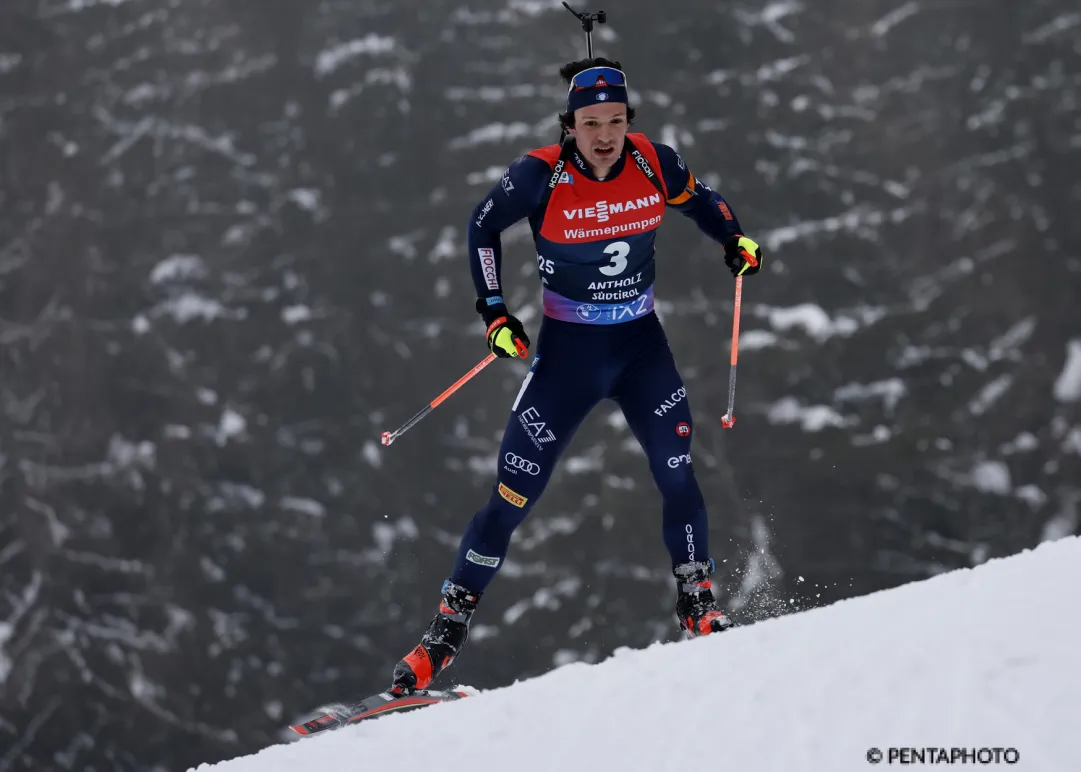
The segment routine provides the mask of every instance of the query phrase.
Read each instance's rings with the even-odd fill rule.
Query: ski
[[[397,695],[385,691],[355,702],[335,703],[320,707],[312,718],[289,727],[296,733],[305,736],[335,729],[389,713],[415,709],[442,702],[449,702],[470,696],[470,692],[454,690],[449,691],[419,690],[409,695]]]

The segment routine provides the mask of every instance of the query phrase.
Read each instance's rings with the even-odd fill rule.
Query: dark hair
[[[577,74],[593,67],[604,66],[622,70],[620,62],[600,57],[582,59],[565,64],[560,68],[559,73],[565,84],[569,86],[573,77]],[[557,119],[561,128],[565,131],[574,127],[574,115],[572,111],[560,112]],[[634,108],[627,104],[627,116],[628,126],[635,121],[636,112]]]

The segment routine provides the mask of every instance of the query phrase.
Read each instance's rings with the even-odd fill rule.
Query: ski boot
[[[448,580],[443,585],[439,612],[430,623],[419,644],[394,667],[390,693],[397,695],[408,695],[427,688],[441,672],[449,666],[467,641],[469,622],[476,608],[480,595]]]
[[[715,565],[712,559],[707,562],[690,562],[674,566],[673,572],[677,580],[677,592],[676,613],[681,628],[691,637],[695,637],[723,631],[732,626],[732,622],[717,605],[712,593],[710,575],[715,571]]]

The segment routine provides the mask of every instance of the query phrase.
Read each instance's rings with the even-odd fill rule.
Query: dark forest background
[[[558,139],[559,64],[585,55],[581,27],[555,0],[5,0],[0,6],[0,770],[169,770],[248,753],[280,739],[279,728],[318,703],[380,689],[432,616],[462,528],[489,493],[501,430],[527,364],[496,362],[389,449],[378,442],[486,354],[463,249],[469,211],[517,155]],[[744,624],[978,564],[1079,530],[1081,494],[1081,15],[1068,0],[612,2],[593,40],[597,53],[623,61],[640,114],[636,128],[679,149],[696,175],[721,192],[768,254],[768,271],[745,283],[736,428],[723,431],[733,288],[716,245],[673,212],[658,237],[658,305],[696,414],[695,466],[709,504],[721,602]],[[492,689],[575,660],[601,661],[618,648],[677,638],[658,498],[643,457],[613,404],[587,419],[476,616],[472,643],[446,681]],[[524,224],[505,234],[508,301],[535,333],[540,299],[531,242]]]

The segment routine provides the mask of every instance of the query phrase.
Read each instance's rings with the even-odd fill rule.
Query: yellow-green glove
[[[520,320],[509,313],[503,304],[488,306],[483,298],[477,301],[477,309],[487,326],[486,338],[489,349],[497,356],[503,358],[524,357],[528,356],[529,339]]]
[[[725,255],[724,260],[735,277],[754,274],[760,271],[763,258],[759,245],[750,238],[738,234],[728,239],[724,244]]]

